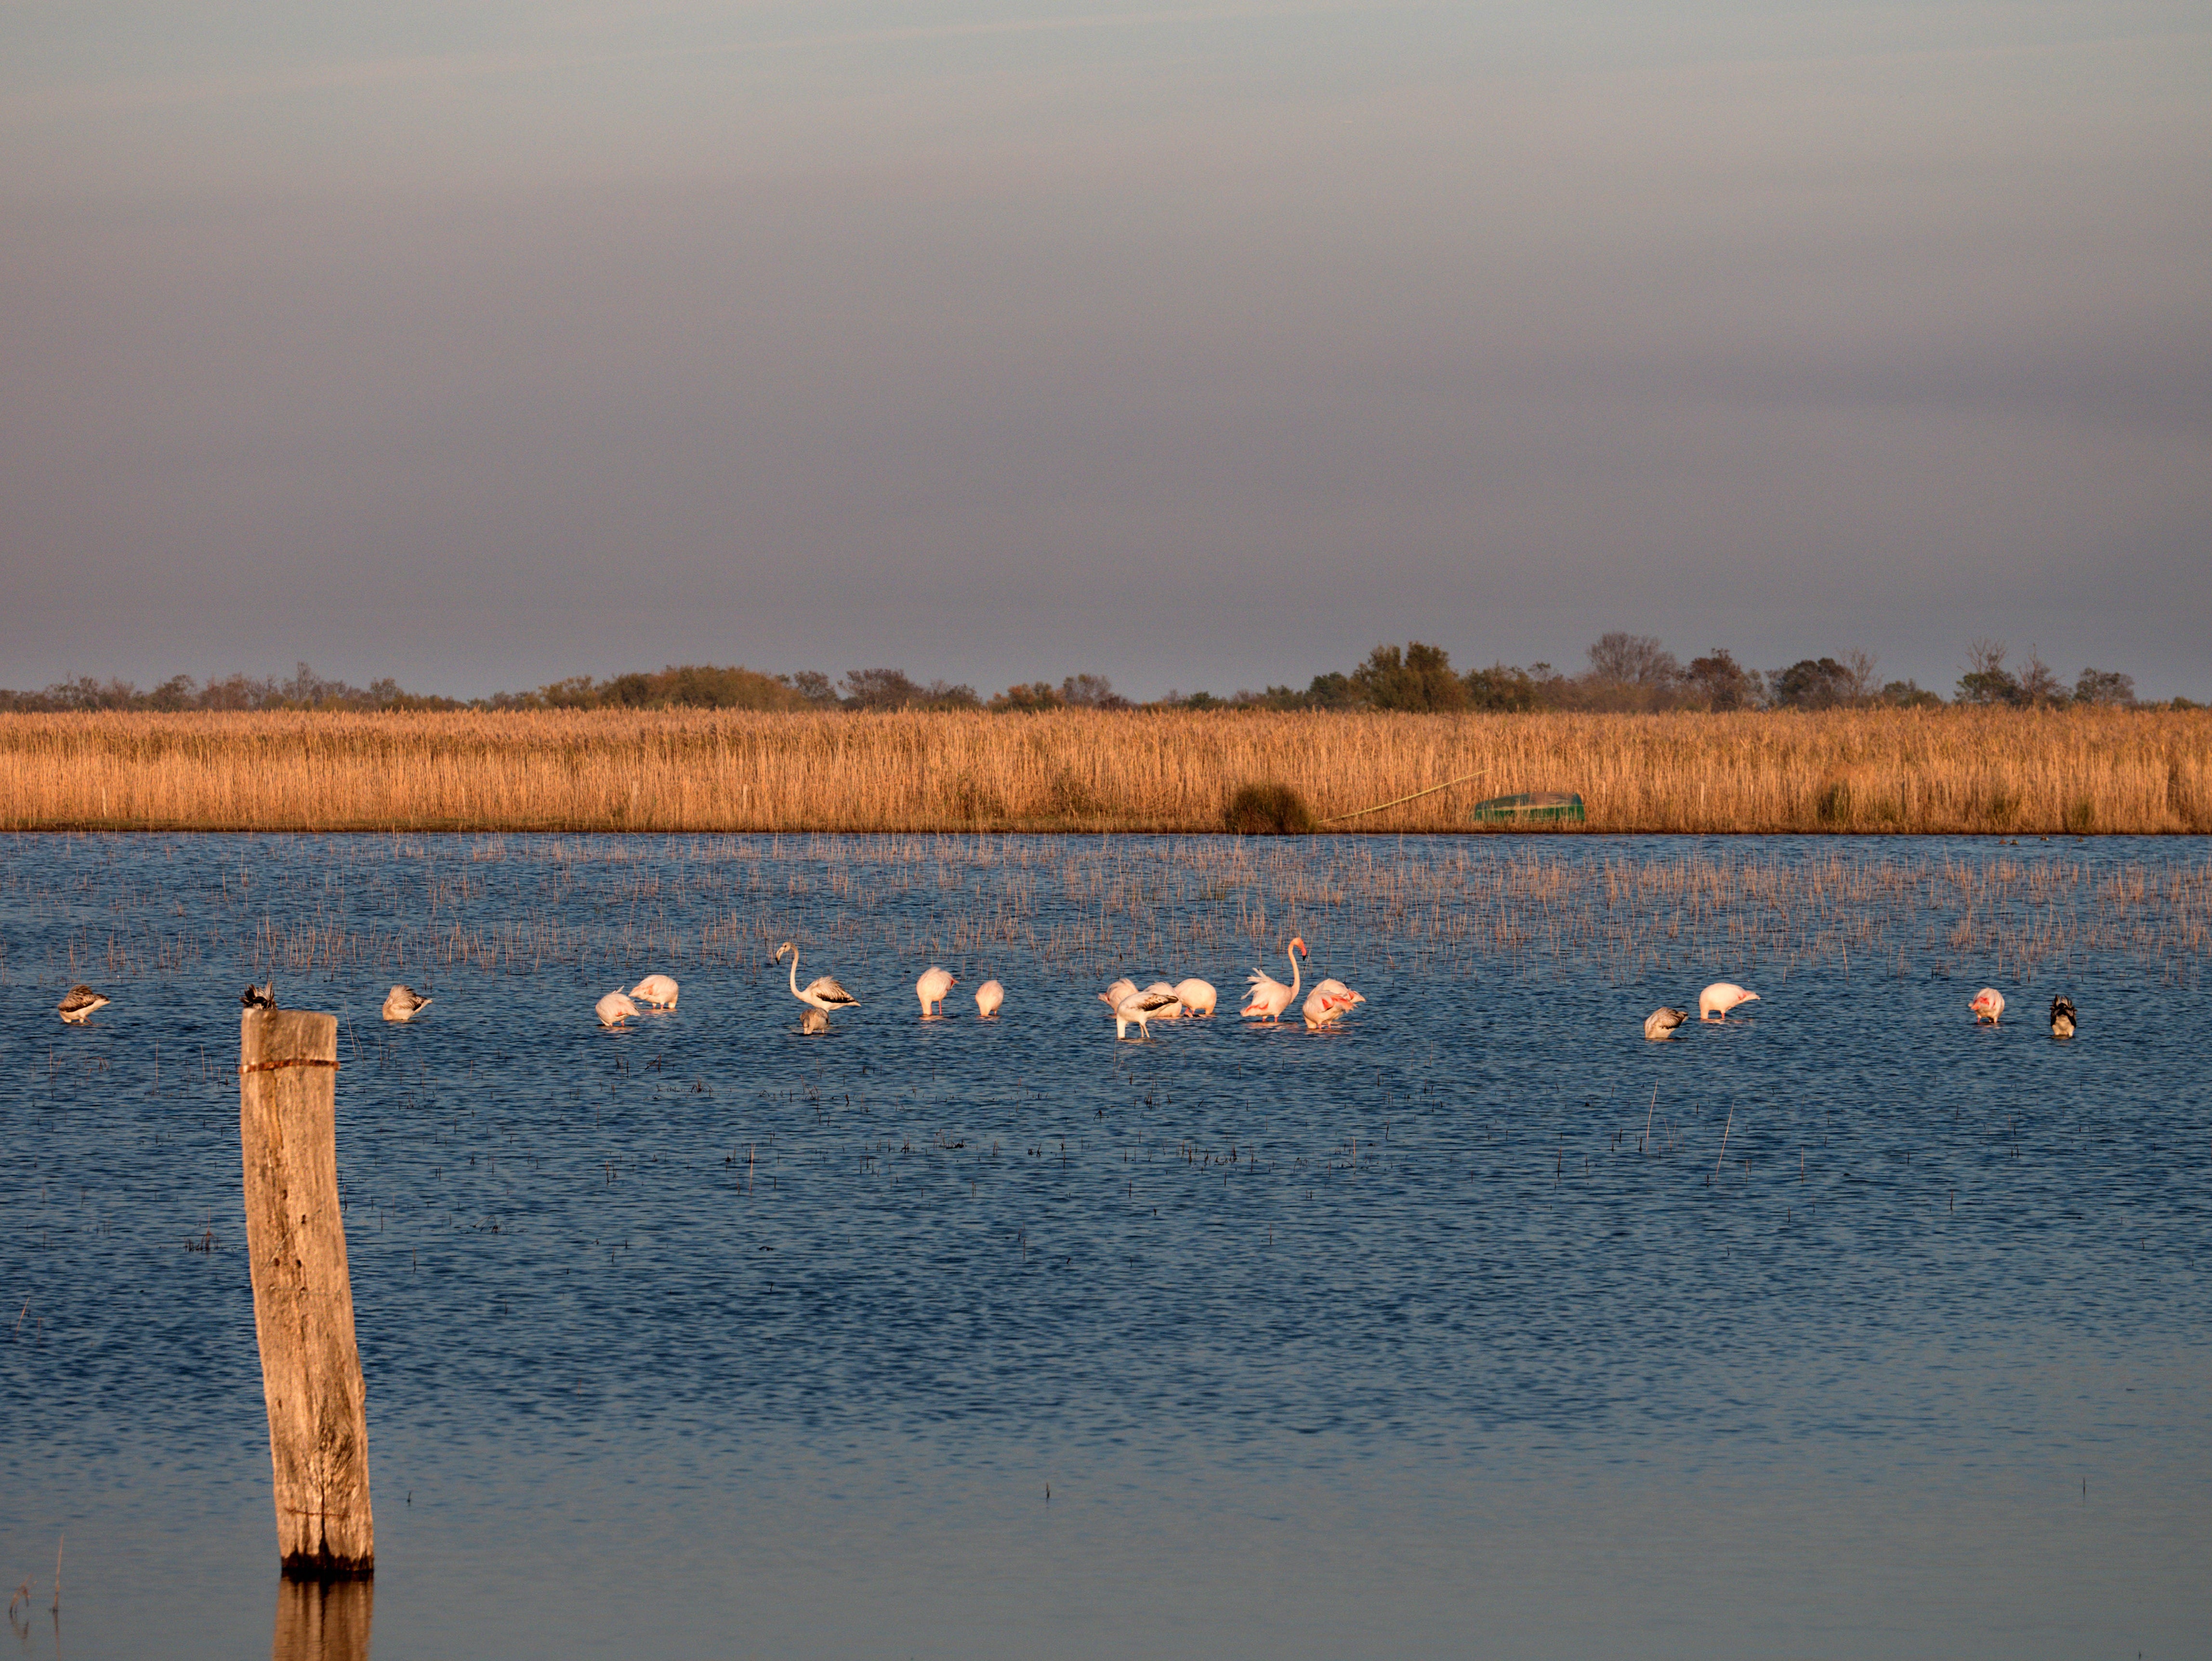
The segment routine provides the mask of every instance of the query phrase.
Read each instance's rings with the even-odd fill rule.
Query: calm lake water
[[[279,1613],[267,1442],[242,1232],[235,1068],[240,988],[273,973],[282,1001],[341,1016],[337,1133],[376,1490],[375,1655],[1366,1655],[2169,1656],[2212,1653],[2211,854],[2203,840],[1510,839],[636,838],[29,837],[0,843],[0,1577],[31,1587],[10,1652],[31,1656],[264,1653]],[[1369,1000],[1336,1031],[1255,1026],[1233,1014],[1251,965],[1284,976],[1288,934]],[[1214,982],[1224,1013],[1119,1045],[1097,991],[1117,974]],[[771,953],[787,936],[863,1001],[811,1039]],[[1762,995],[1725,1024],[1647,1043],[1642,1018],[1726,978]],[[604,1032],[592,1004],[653,969],[682,981],[678,1008]],[[932,961],[960,977],[945,1020],[923,1022],[911,987]],[[79,979],[114,999],[81,1031],[52,1013]],[[434,997],[410,1026],[377,1019],[395,981]],[[2042,1012],[2062,989],[2081,1006],[2081,1036],[2054,1042]],[[1994,1030],[1966,1009],[1984,983],[2010,1000]],[[969,995],[995,975],[1006,1013],[980,1022]]]

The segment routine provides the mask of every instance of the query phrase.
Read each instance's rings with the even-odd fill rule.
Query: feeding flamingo
[[[1152,990],[1133,992],[1115,1007],[1117,1041],[1126,1036],[1127,1026],[1133,1022],[1139,1025],[1144,1040],[1150,1040],[1149,1020],[1154,1018],[1167,1019],[1166,1012],[1170,1007],[1180,1013],[1180,1004],[1171,989],[1164,992]]]
[[[427,1007],[434,1000],[416,994],[404,984],[392,987],[381,1008],[382,1018],[388,1021],[404,1022],[410,1020],[421,1009]]]
[[[1098,995],[1102,1001],[1107,1003],[1110,1011],[1115,1009],[1137,990],[1133,982],[1127,977],[1121,977],[1114,982],[1105,991]]]
[[[611,1028],[619,1027],[625,1019],[637,1017],[640,1012],[630,998],[619,989],[605,995],[595,1007],[595,1013],[601,1026]]]
[[[1286,987],[1255,968],[1249,977],[1248,1004],[1240,1010],[1240,1016],[1277,1021],[1297,995],[1300,976],[1299,955],[1310,955],[1302,937],[1293,937],[1285,950],[1293,969],[1293,982]]]
[[[661,1008],[673,1008],[677,1004],[678,994],[678,983],[671,977],[656,973],[647,977],[630,990],[629,995],[635,1000]]]
[[[1307,1030],[1316,1031],[1340,1019],[1355,1004],[1366,1001],[1362,995],[1334,978],[1316,984],[1303,1007],[1303,1013]]]
[[[1155,1018],[1164,1019],[1178,1019],[1186,1013],[1176,987],[1163,981],[1155,983],[1145,989],[1146,996],[1164,994],[1173,1001],[1173,1007],[1162,1007]]]
[[[1701,1019],[1709,1022],[1723,1022],[1728,1012],[1744,1003],[1759,1000],[1759,995],[1732,983],[1720,982],[1708,986],[1700,993],[1698,1003]]]
[[[2053,1037],[2069,1039],[2075,1035],[2077,1023],[2077,1012],[2070,998],[2063,994],[2054,996],[2050,1008],[2050,1022]]]
[[[796,969],[799,959],[798,949],[793,942],[787,940],[779,946],[775,956],[779,961],[786,952],[791,953],[790,989],[793,995],[826,1015],[834,1010],[857,1006],[858,1001],[831,977],[819,977],[801,990],[796,981]]]
[[[1004,988],[996,978],[987,981],[976,989],[975,997],[980,1017],[988,1019],[995,1017],[1002,1007],[1005,995]]]
[[[80,983],[72,987],[58,1005],[58,1013],[65,1023],[83,1025],[91,1014],[109,1004],[111,1000],[86,985]]]
[[[1976,1016],[1976,1024],[1985,1022],[1993,1025],[1997,1024],[2007,1003],[2002,994],[1994,989],[1985,987],[1977,993],[1969,1006]]]
[[[1217,995],[1216,989],[1210,983],[1194,977],[1179,982],[1174,989],[1186,1013],[1194,1017],[1211,1017],[1215,1013]]]
[[[921,1001],[924,1019],[942,1014],[943,1001],[957,979],[952,974],[939,966],[933,965],[917,980],[915,990]]]
[[[1644,1031],[1647,1040],[1662,1041],[1671,1038],[1676,1029],[1689,1019],[1686,1011],[1663,1006],[1648,1016],[1644,1024]]]
[[[801,1031],[809,1035],[820,1035],[829,1031],[829,1020],[827,1015],[819,1008],[809,1008],[802,1019]]]

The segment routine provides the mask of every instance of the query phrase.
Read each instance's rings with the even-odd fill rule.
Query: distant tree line
[[[1444,648],[1418,642],[1379,646],[1349,672],[1323,672],[1302,690],[1279,685],[1228,696],[1173,691],[1152,707],[1193,709],[1366,709],[1424,712],[1744,710],[1940,707],[1948,700],[1911,679],[1882,681],[1874,657],[1857,650],[1762,671],[1747,668],[1723,648],[1682,662],[1655,637],[1615,630],[1587,648],[1588,667],[1571,675],[1545,662],[1455,671]],[[587,675],[470,701],[408,692],[389,678],[361,687],[319,676],[303,662],[289,678],[172,678],[147,691],[125,680],[77,678],[34,691],[0,691],[0,711],[198,710],[497,710],[699,708],[768,711],[942,709],[1016,714],[1066,709],[1121,709],[1135,707],[1095,672],[1015,684],[985,700],[969,684],[916,681],[901,669],[852,669],[836,680],[819,670],[775,675],[739,666],[684,665],[596,679]],[[2138,703],[2130,675],[2085,666],[2069,684],[2033,649],[2016,671],[2002,642],[1976,640],[1949,703],[2029,709],[2096,706],[2200,708],[2185,697],[2154,706]]]

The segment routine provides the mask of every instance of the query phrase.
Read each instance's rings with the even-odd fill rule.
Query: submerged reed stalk
[[[1474,794],[1571,790],[1584,798],[1589,832],[1884,831],[2032,834],[2212,831],[2212,712],[1939,710],[1754,714],[1431,715],[1330,713],[1067,711],[1036,715],[915,712],[866,715],[699,711],[401,714],[0,715],[0,830],[866,831],[1041,830],[1207,832],[1223,828],[1224,804],[1251,780],[1277,781],[1317,821],[1412,796],[1342,828],[1386,834],[1465,829]],[[1480,783],[1415,795],[1469,773]]]

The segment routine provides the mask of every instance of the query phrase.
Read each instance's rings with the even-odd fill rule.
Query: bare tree
[[[1680,664],[1656,637],[1634,635],[1623,631],[1610,631],[1587,649],[1593,677],[1601,681],[1657,689],[1671,688],[1680,680],[1682,673]]]

